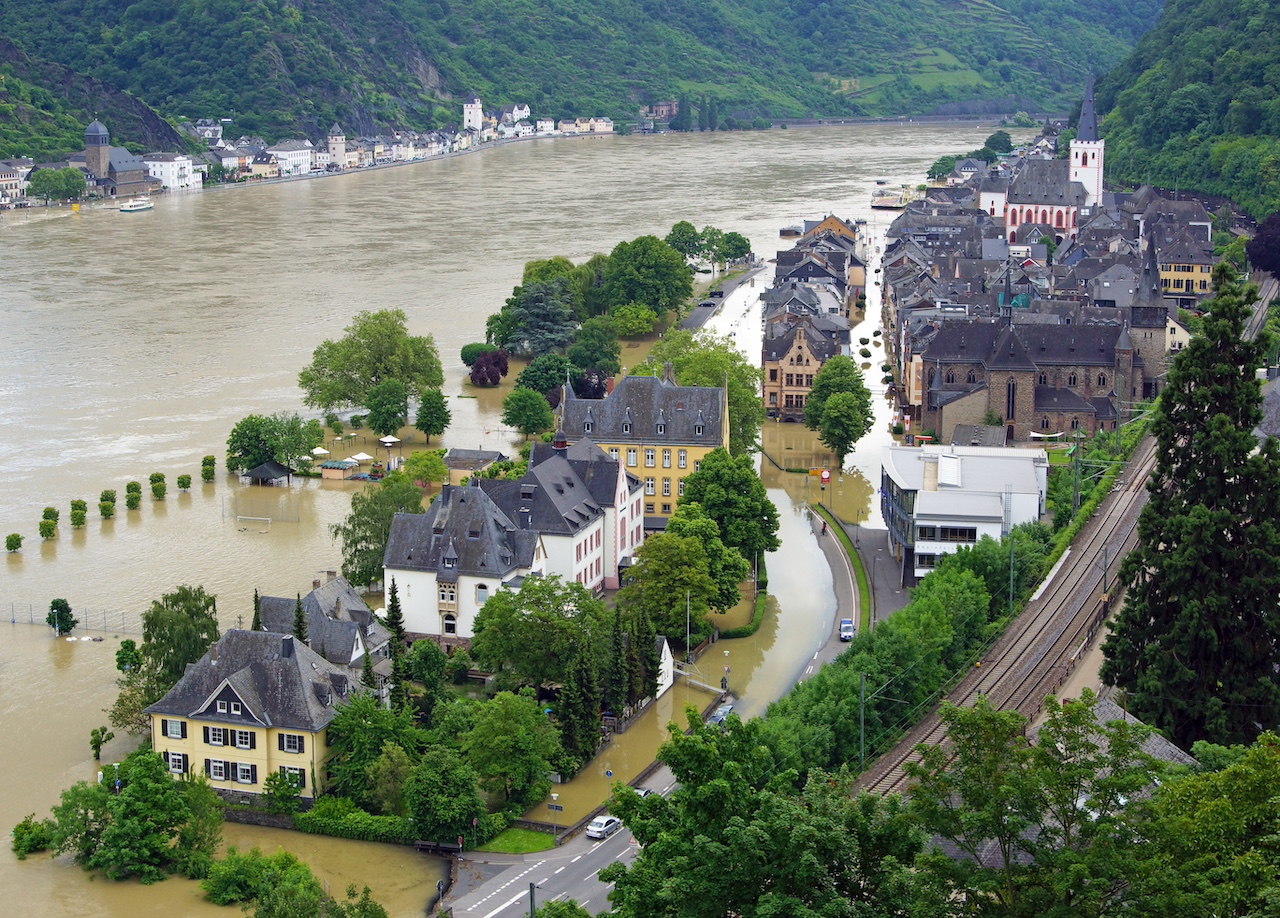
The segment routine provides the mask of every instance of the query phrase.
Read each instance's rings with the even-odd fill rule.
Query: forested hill
[[[233,117],[235,133],[261,133],[269,140],[301,132],[316,138],[336,119],[353,133],[400,125],[420,129],[459,121],[461,97],[478,93],[488,107],[526,101],[539,115],[606,115],[631,120],[640,104],[691,94],[716,98],[719,115],[737,118],[921,113],[938,107],[986,100],[992,111],[1020,107],[1065,110],[1079,95],[1085,71],[1103,72],[1122,59],[1158,15],[1160,0],[993,0],[563,0],[0,0],[0,31],[34,61],[51,61],[126,91],[168,118]]]
[[[1102,130],[1107,143],[1107,180],[1154,183],[1167,188],[1191,189],[1230,197],[1256,217],[1280,208],[1280,100],[1275,93],[1280,81],[1280,3],[1275,0],[1169,0],[1157,26],[1142,39],[1131,56],[1100,83],[1098,91],[1099,112],[1107,113]]]

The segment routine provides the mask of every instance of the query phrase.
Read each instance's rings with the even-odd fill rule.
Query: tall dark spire
[[[1148,234],[1145,249],[1145,256],[1133,302],[1134,305],[1163,305],[1163,296],[1157,255],[1153,232]]]
[[[1087,77],[1084,97],[1077,132],[1076,139],[1085,142],[1097,142],[1099,139],[1097,119],[1095,104],[1093,76],[1090,72]]]

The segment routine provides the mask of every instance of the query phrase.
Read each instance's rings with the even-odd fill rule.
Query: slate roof
[[[493,463],[507,460],[507,456],[501,452],[486,450],[473,450],[450,448],[444,455],[443,460],[447,468],[458,470],[476,470],[485,468]]]
[[[1016,366],[1033,369],[1050,365],[1115,366],[1115,346],[1121,332],[1113,325],[1072,325],[1068,326],[1016,325],[1009,329],[998,323],[969,321],[944,323],[922,355],[926,360],[953,363],[980,363],[985,366],[1011,370]],[[1010,339],[1014,339],[1014,358],[1008,356]],[[1027,359],[1026,363],[1014,364],[1023,354]]]
[[[597,442],[649,442],[698,445],[712,447],[727,446],[722,440],[722,423],[726,409],[724,390],[720,388],[679,386],[671,375],[662,376],[625,376],[605,399],[597,400],[580,399],[572,396],[563,402],[562,425],[565,434],[572,442],[588,434]],[[657,434],[658,423],[664,424],[665,433]],[[590,431],[583,429],[587,421],[592,425]],[[695,432],[699,424],[702,430],[701,436]]]
[[[530,568],[538,542],[538,532],[519,529],[484,490],[476,486],[481,481],[477,477],[469,487],[443,485],[440,494],[424,514],[398,513],[394,516],[383,565],[388,569],[435,572],[440,580],[454,581],[461,575],[502,578],[521,568]]]
[[[1094,96],[1093,74],[1089,73],[1086,80],[1085,92],[1078,124],[1076,139],[1083,142],[1097,142],[1099,139],[1097,119]]]
[[[618,474],[626,475],[628,492],[634,492],[643,486],[639,478],[624,471],[618,460],[612,458],[589,437],[584,437],[567,446],[562,456],[584,484],[597,504],[601,506],[612,506],[617,492]],[[536,467],[558,454],[554,445],[536,441],[531,448],[530,467]]]
[[[1085,203],[1087,195],[1081,183],[1070,181],[1070,163],[1065,160],[1051,160],[1029,159],[1024,162],[1010,183],[1007,199],[1009,203],[1051,206],[1079,206]]]
[[[539,463],[530,467],[526,475],[516,481],[489,479],[479,481],[481,488],[507,517],[517,521],[518,528],[557,536],[572,535],[587,527],[602,515],[603,511],[590,489],[563,455],[556,452],[549,456],[544,455]]]
[[[292,470],[272,460],[268,461],[245,473],[246,477],[256,481],[272,481],[291,476]]]
[[[1091,414],[1095,413],[1096,407],[1091,401],[1084,398],[1071,390],[1046,386],[1035,386],[1035,412],[1069,412]]]
[[[390,640],[389,632],[369,609],[358,593],[344,578],[338,577],[315,588],[301,599],[306,616],[308,644],[332,663],[346,666],[351,664],[357,636],[363,637],[370,653]],[[260,596],[259,609],[265,631],[287,633],[292,631],[297,598]]]
[[[841,353],[842,343],[847,343],[849,334],[847,327],[841,329],[836,323],[826,322],[820,317],[802,317],[780,334],[773,337],[766,337],[763,342],[763,359],[767,362],[780,360],[788,354],[794,345],[799,330],[803,328],[806,345],[809,351],[823,363],[832,357]],[[844,341],[840,340],[842,330]]]
[[[175,715],[199,720],[240,724],[250,722],[269,727],[315,732],[325,727],[333,719],[335,708],[351,688],[347,673],[287,634],[230,630],[195,663],[189,665],[177,684],[159,701],[146,708],[148,714]],[[218,714],[212,702],[225,682],[245,706],[245,716]]]

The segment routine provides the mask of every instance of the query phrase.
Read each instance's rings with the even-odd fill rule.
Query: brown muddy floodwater
[[[433,333],[444,363],[454,421],[442,445],[515,450],[520,438],[499,423],[501,393],[472,391],[464,383],[459,348],[483,337],[485,317],[500,307],[529,259],[565,255],[577,261],[644,233],[665,234],[678,219],[744,233],[767,256],[781,246],[779,228],[827,212],[888,222],[867,207],[875,182],[916,183],[937,156],[978,147],[992,125],[860,125],[827,129],[534,141],[458,158],[331,178],[160,199],[149,213],[126,215],[104,208],[48,217],[12,212],[0,217],[0,431],[0,534],[22,533],[27,545],[5,558],[0,579],[0,620],[42,618],[51,597],[65,597],[83,620],[106,621],[115,634],[155,598],[182,583],[201,584],[216,595],[225,627],[250,614],[254,587],[274,596],[306,590],[318,572],[339,567],[340,554],[327,529],[347,511],[352,484],[308,481],[286,491],[243,488],[221,470],[227,433],[245,414],[302,410],[296,376],[322,339],[336,337],[359,309],[403,308],[413,334]],[[114,643],[57,643],[40,627],[9,624],[0,633],[0,827],[7,828],[28,813],[46,814],[63,786],[93,774],[86,737],[111,699]],[[818,563],[793,559],[817,554],[803,539],[798,476],[770,477],[765,478],[783,514],[787,559],[770,565],[771,589],[786,600],[772,624],[731,652],[731,686],[746,697],[743,713],[757,713],[795,677],[790,655],[804,653],[831,613]],[[0,852],[0,885],[12,914],[136,916],[231,912],[201,905],[191,885],[173,880],[149,888],[92,880],[74,866],[38,858],[21,863]],[[386,847],[334,841],[332,858],[316,839],[299,838],[310,860],[338,891],[351,879],[367,882],[396,915],[418,914],[434,882],[432,862]],[[92,509],[83,531],[69,529],[69,500],[80,498],[96,508],[98,493],[159,471],[168,475],[169,497],[105,522]],[[849,462],[863,474],[840,482],[856,505],[878,480],[878,448],[868,443]],[[59,537],[42,544],[36,530],[44,506],[62,510]],[[199,484],[200,456],[217,455],[220,471],[212,484]],[[197,478],[190,494],[176,492],[180,473]],[[119,757],[128,747],[117,739],[105,755]],[[270,525],[238,518],[271,515]]]

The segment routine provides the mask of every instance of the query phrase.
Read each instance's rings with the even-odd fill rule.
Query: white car
[[[853,619],[846,618],[840,620],[839,627],[839,641],[846,642],[852,641],[855,633]]]
[[[591,821],[586,830],[587,837],[594,839],[605,839],[609,837],[621,828],[622,824],[618,818],[608,815],[600,815]]]

